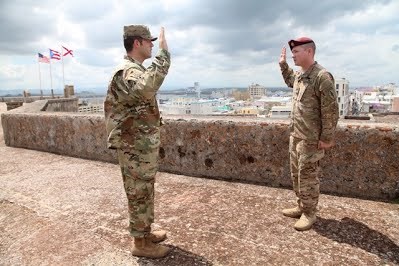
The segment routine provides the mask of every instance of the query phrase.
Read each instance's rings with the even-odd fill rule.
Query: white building
[[[192,100],[193,99],[185,98],[175,98],[177,99],[173,99],[169,102],[163,103],[164,104],[159,104],[159,108],[161,113],[164,114],[178,115],[189,114],[191,113],[189,104]]]
[[[344,78],[340,78],[342,79],[336,79],[335,82],[335,86],[338,99],[339,111],[339,117],[343,117],[349,114],[350,101],[349,88],[349,81]]]
[[[104,109],[102,104],[90,104],[88,105],[83,105],[78,107],[78,112],[85,113],[99,113],[104,112]]]
[[[264,96],[266,96],[266,87],[264,87],[258,84],[253,84],[248,87],[248,93],[249,93],[251,98],[254,99],[258,99]]]
[[[395,85],[395,83],[391,83],[381,86],[379,86],[375,87],[375,91],[376,89],[380,94],[385,95],[397,95],[399,94],[399,90],[398,86]]]
[[[223,103],[221,103],[217,100],[197,100],[199,101],[194,101],[190,103],[190,114],[197,115],[202,115],[211,114],[217,111],[218,107]]]
[[[289,118],[291,114],[292,107],[291,105],[288,105],[284,106],[273,106],[271,109],[270,113],[270,117],[275,118]]]
[[[201,88],[199,82],[195,82],[194,85],[195,91],[197,94],[197,98],[200,99],[201,97]]]
[[[393,99],[393,95],[388,95],[379,91],[375,90],[370,92],[364,92],[364,95],[362,101],[362,111],[368,113],[381,113],[386,112],[391,110],[392,106]]]
[[[265,108],[270,106],[279,105],[286,105],[290,103],[292,99],[292,97],[278,96],[274,96],[272,97],[263,97],[259,99],[254,101],[254,105],[258,107],[261,107]]]
[[[232,109],[227,107],[229,100],[223,99],[206,100],[202,99],[186,98],[178,98],[168,102],[159,105],[160,110],[162,114],[181,115],[187,114],[196,115],[205,115],[221,113],[225,113],[229,110],[226,109]]]

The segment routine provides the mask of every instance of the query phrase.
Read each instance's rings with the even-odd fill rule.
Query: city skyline
[[[160,26],[165,27],[167,41],[172,55],[172,64],[164,84],[163,89],[174,89],[191,86],[196,80],[204,87],[246,87],[252,83],[273,87],[285,87],[278,65],[278,60],[282,46],[287,46],[288,40],[301,36],[311,36],[317,44],[316,60],[330,71],[335,77],[348,79],[351,87],[362,86],[373,86],[399,82],[397,71],[399,67],[399,20],[398,16],[399,6],[398,1],[326,1],[319,3],[304,0],[297,4],[287,1],[272,2],[204,1],[163,0],[144,3],[136,1],[98,1],[94,2],[60,1],[56,3],[45,0],[5,2],[0,4],[2,16],[0,44],[0,89],[39,89],[38,66],[38,53],[48,56],[48,48],[62,52],[61,45],[73,50],[74,57],[65,57],[65,84],[72,84],[77,88],[106,87],[111,73],[123,56],[122,31],[123,25],[136,24],[148,24],[153,35],[158,36]],[[62,69],[60,61],[52,60],[53,89],[62,89]],[[49,65],[40,63],[42,89],[50,89]],[[291,57],[288,52],[288,62],[295,70]],[[158,47],[157,40],[154,44],[153,57]],[[20,13],[27,15],[21,20]]]

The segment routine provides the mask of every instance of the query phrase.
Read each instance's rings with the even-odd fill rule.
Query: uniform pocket
[[[299,90],[298,94],[297,101],[300,102],[303,96],[304,95],[307,88],[307,85],[302,83],[299,83]]]
[[[325,151],[322,149],[318,149],[318,142],[311,142],[304,140],[302,140],[299,144],[297,150],[300,153],[301,159],[305,163],[314,163],[322,159],[325,155]]]

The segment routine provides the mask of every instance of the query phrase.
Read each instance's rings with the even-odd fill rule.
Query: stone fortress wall
[[[178,117],[164,117],[166,123],[161,130],[160,169],[162,171],[186,175],[254,183],[277,187],[291,187],[288,150],[288,121],[261,118],[209,117],[190,116]],[[399,126],[391,123],[373,123],[369,121],[354,122],[340,121],[336,137],[336,147],[327,153],[321,164],[323,169],[323,176],[321,180],[321,192],[339,195],[384,200],[399,198]],[[1,118],[6,145],[16,147],[32,149],[70,156],[116,163],[115,152],[106,148],[106,136],[103,116],[99,114],[88,114],[61,112],[65,110],[72,110],[76,103],[72,101],[50,102],[43,100],[28,104],[2,114]]]

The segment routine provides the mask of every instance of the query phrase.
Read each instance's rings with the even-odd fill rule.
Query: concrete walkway
[[[129,254],[130,239],[127,233],[127,205],[118,165],[62,156],[30,150],[6,147],[0,131],[0,265],[298,265],[399,265],[399,205],[397,204],[321,195],[319,218],[312,231],[298,232],[292,227],[296,220],[280,215],[280,210],[293,204],[294,194],[290,190],[182,176],[165,173],[158,173],[156,188],[156,223],[154,227],[169,230],[169,239],[164,243],[173,249],[167,258],[156,260],[137,258]]]

